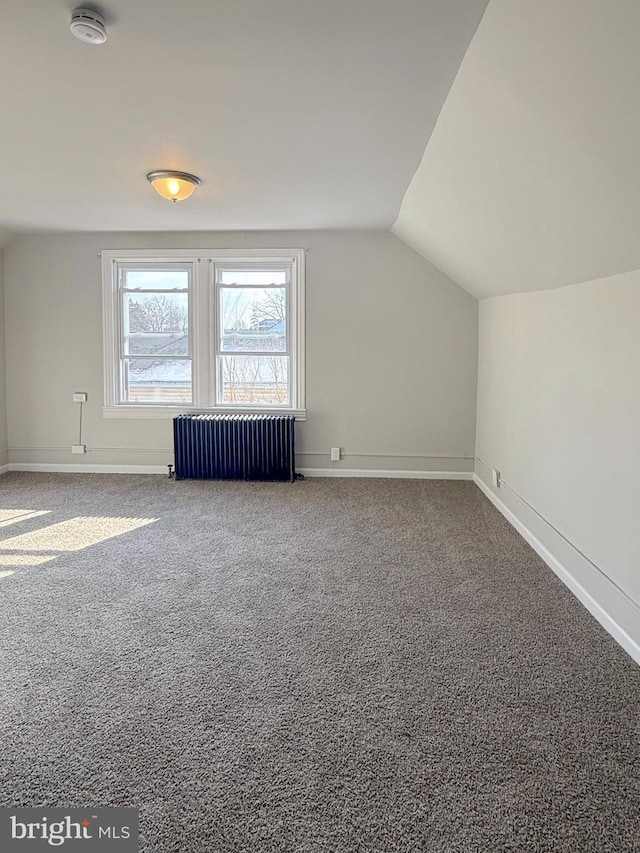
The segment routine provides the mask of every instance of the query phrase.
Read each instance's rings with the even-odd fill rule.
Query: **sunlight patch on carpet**
[[[45,551],[76,551],[134,530],[158,520],[153,518],[106,517],[78,517],[47,526],[39,530],[33,531],[4,540],[0,544],[0,549],[6,550]]]
[[[51,513],[51,510],[40,511],[24,509],[0,509],[0,528],[12,524],[13,524],[39,516]]]

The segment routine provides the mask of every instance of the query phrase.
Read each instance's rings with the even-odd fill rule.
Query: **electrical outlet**
[[[340,461],[341,457],[341,448],[339,447],[332,447],[331,450],[331,456],[330,454],[331,461]]]
[[[73,402],[78,403],[82,403],[87,402],[87,392],[73,392]]]
[[[82,454],[86,453],[86,446],[83,444],[78,444],[76,445],[72,445],[71,448],[71,452],[74,454]]]
[[[501,483],[501,472],[497,469],[492,469],[492,478],[493,486],[500,489]]]

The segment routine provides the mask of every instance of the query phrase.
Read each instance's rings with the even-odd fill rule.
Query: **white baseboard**
[[[471,481],[474,475],[470,472],[405,470],[322,468],[302,468],[296,470],[306,477],[383,478],[430,479],[441,480],[460,480]],[[53,473],[96,473],[119,474],[168,474],[167,466],[146,465],[89,464],[21,463],[9,463],[3,470],[12,471]]]
[[[395,478],[418,479],[453,480],[465,480],[470,481],[474,478],[472,472],[444,471],[402,470],[372,469],[319,468],[301,468],[297,471],[307,477],[361,478]]]
[[[474,482],[492,503],[510,523],[593,616],[630,656],[636,663],[640,664],[640,645],[631,637],[622,628],[614,619],[580,583],[554,555],[531,531],[517,516],[517,515],[500,500],[478,475],[474,473],[472,478]]]
[[[10,469],[9,464],[4,464],[6,465],[0,466],[0,475],[7,473]]]
[[[9,463],[8,471],[56,473],[95,473],[118,474],[161,474],[168,475],[168,466],[146,465],[91,464],[68,464],[46,463]]]

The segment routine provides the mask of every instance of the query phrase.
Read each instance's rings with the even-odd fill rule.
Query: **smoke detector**
[[[85,8],[77,8],[72,13],[70,25],[70,30],[75,37],[84,42],[91,44],[103,44],[107,39],[107,32],[104,18],[96,12]]]

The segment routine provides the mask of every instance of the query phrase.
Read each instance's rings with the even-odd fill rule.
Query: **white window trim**
[[[180,413],[262,414],[280,414],[293,415],[299,420],[306,420],[305,378],[305,249],[269,249],[230,249],[130,250],[106,249],[102,251],[103,362],[104,368],[104,393],[103,418],[169,419]],[[212,393],[215,349],[213,300],[215,299],[214,266],[217,261],[221,263],[249,261],[256,263],[292,262],[288,324],[291,335],[291,407],[265,407],[208,405],[127,404],[118,402],[119,338],[120,307],[119,302],[118,264],[127,262],[146,263],[163,263],[193,261],[192,297],[190,301],[192,346],[194,351],[192,383],[195,401],[206,399]],[[203,319],[208,317],[207,334],[202,336]]]

